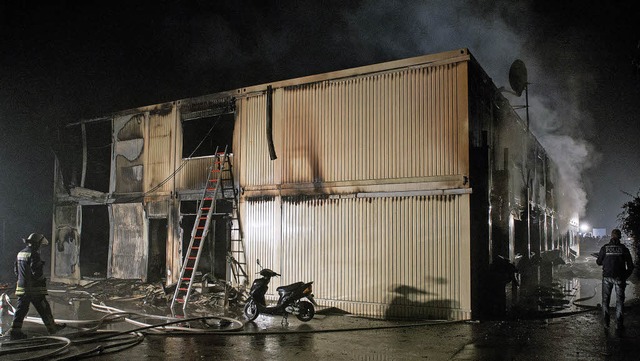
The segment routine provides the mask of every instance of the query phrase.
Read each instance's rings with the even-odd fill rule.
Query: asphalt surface
[[[640,360],[640,286],[636,275],[629,279],[624,331],[606,330],[600,320],[600,312],[594,308],[600,301],[599,278],[590,277],[599,271],[586,259],[569,266],[564,266],[556,272],[556,281],[565,289],[569,303],[550,312],[524,312],[514,307],[506,319],[480,322],[470,321],[455,322],[413,321],[388,321],[355,317],[321,309],[312,321],[305,323],[290,316],[287,325],[282,324],[282,316],[260,316],[256,321],[242,325],[242,329],[218,334],[152,333],[146,332],[140,343],[123,350],[105,348],[103,354],[94,358],[101,360],[137,359],[142,360],[372,360]],[[97,319],[106,315],[91,309],[86,301],[73,301],[63,305],[56,296],[53,305],[56,319]],[[113,344],[106,340],[87,344],[74,344],[66,353],[50,359],[59,359]],[[2,354],[14,346],[4,338],[0,347],[0,360],[25,359],[39,354],[33,351],[19,354]],[[103,330],[129,330],[140,327],[120,320],[101,326]],[[194,327],[223,329],[237,324],[213,319]],[[34,323],[27,323],[24,331],[31,337],[45,335],[44,326]],[[136,312],[135,303],[115,303],[114,307]],[[74,339],[77,329],[70,325],[59,334]],[[8,327],[10,319],[5,316],[3,326]],[[241,320],[237,313],[226,315]],[[151,323],[158,320],[138,320]]]

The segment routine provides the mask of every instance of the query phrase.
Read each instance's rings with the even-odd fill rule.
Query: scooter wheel
[[[295,315],[299,320],[305,322],[309,321],[314,318],[315,313],[315,309],[313,304],[309,302],[305,301],[302,301],[298,303],[299,313]]]
[[[258,306],[254,301],[255,300],[249,300],[244,307],[244,314],[248,321],[250,322],[256,319],[259,315]]]

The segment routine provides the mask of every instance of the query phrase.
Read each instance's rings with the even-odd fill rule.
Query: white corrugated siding
[[[173,174],[175,147],[174,141],[175,133],[174,127],[176,115],[174,106],[172,110],[166,114],[150,113],[147,125],[148,131],[148,139],[146,143],[147,147],[146,151],[147,159],[144,171],[144,192],[156,194],[170,194],[173,188]]]
[[[460,92],[459,63],[428,67],[410,68],[399,71],[369,75],[341,80],[325,81],[292,87],[274,89],[273,100],[274,113],[273,124],[274,139],[278,161],[269,160],[266,132],[265,94],[241,99],[238,108],[240,121],[243,126],[243,185],[273,184],[276,169],[280,164],[282,183],[304,183],[406,178],[455,175],[460,174],[460,140],[467,130],[460,121],[458,97]]]
[[[203,190],[207,182],[208,172],[213,164],[216,157],[212,156],[210,157],[204,157],[189,159],[182,159],[180,164],[178,166],[178,172],[177,177],[180,181],[176,188],[183,190],[187,189],[194,190]]]
[[[273,136],[277,160],[269,160],[266,130],[266,94],[253,94],[239,100],[237,109],[242,131],[241,140],[242,187],[250,187],[251,197],[243,199],[250,278],[257,270],[252,261],[259,257],[265,266],[284,274],[272,287],[302,280],[314,280],[316,294],[322,305],[333,306],[358,314],[375,316],[404,317],[469,318],[471,309],[469,253],[469,195],[393,197],[393,193],[403,191],[402,183],[406,181],[429,183],[433,178],[433,187],[437,187],[436,177],[468,176],[467,64],[463,61],[437,65],[412,67],[391,71],[297,85],[273,89]],[[327,191],[323,187],[328,183],[352,185],[348,192],[358,192],[358,186],[374,184],[376,180],[385,180],[387,197],[373,198],[330,198],[312,193]],[[278,187],[288,185],[286,196],[279,195]],[[296,195],[295,190],[299,185],[302,192]]]
[[[283,183],[318,182],[420,177],[458,174],[458,144],[459,134],[456,110],[457,84],[455,63],[434,67],[414,68],[401,71],[312,84],[284,89],[282,125],[283,137]]]
[[[282,278],[273,280],[272,291],[278,286],[299,281],[314,281],[314,293],[323,305],[336,307],[360,315],[392,317],[409,317],[414,316],[453,319],[469,318],[470,314],[469,235],[463,219],[468,216],[468,195],[383,198],[362,198],[299,200],[289,201],[285,198],[279,207],[279,200],[246,203],[246,235],[249,242],[248,260],[260,259],[263,265],[282,274]],[[254,264],[249,264],[249,274],[253,275],[257,270]],[[280,232],[278,228],[280,215],[282,224]]]
[[[241,155],[243,160],[240,166],[241,184],[249,185],[264,184],[272,184],[275,182],[274,173],[274,168],[275,162],[271,161],[269,156],[266,132],[266,96],[263,94],[238,99],[236,103],[237,109],[236,116],[240,125],[240,141],[242,146]],[[276,121],[274,118],[274,128]]]

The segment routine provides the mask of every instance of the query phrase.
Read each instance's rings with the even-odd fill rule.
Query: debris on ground
[[[136,306],[144,309],[150,307],[164,309],[170,306],[176,285],[165,286],[162,282],[156,284],[146,283],[138,279],[119,279],[110,278],[99,280],[95,280],[85,285],[52,284],[51,296],[65,298],[65,303],[69,303],[75,300],[89,299],[95,302],[133,302]],[[222,281],[204,277],[202,281],[194,285],[189,301],[190,307],[196,312],[211,313],[215,308],[223,309],[225,305],[225,296],[229,306],[239,308],[243,306],[242,302],[245,298],[244,293],[244,287],[235,288]]]

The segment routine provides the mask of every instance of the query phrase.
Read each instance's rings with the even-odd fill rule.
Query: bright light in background
[[[582,233],[586,233],[586,232],[590,231],[590,225],[586,223],[584,223],[580,225],[580,230]]]

